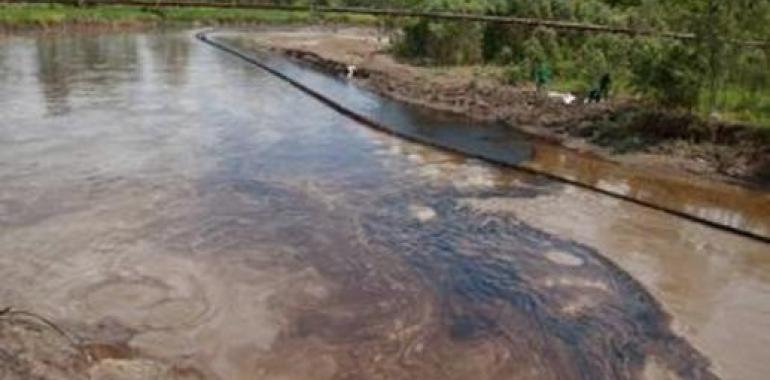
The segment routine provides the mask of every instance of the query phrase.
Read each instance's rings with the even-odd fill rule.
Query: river
[[[13,37],[0,42],[0,304],[37,312],[92,342],[129,348],[133,356],[157,359],[206,379],[731,379],[763,380],[770,369],[770,248],[765,244],[589,191],[405,141],[368,128],[341,115],[270,74],[196,40],[190,30],[146,33],[82,33]]]

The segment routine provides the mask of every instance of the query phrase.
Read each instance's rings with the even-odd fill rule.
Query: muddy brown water
[[[770,370],[770,252],[768,246],[624,202],[386,136],[346,119],[281,81],[237,59],[195,41],[191,32],[13,37],[0,45],[0,303],[43,314],[99,349],[99,360],[129,356],[152,358],[204,379],[697,379],[763,379]],[[0,341],[0,358],[10,358],[9,342]]]

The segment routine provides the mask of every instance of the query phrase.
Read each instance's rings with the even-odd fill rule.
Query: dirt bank
[[[372,29],[354,28],[335,30],[316,28],[264,31],[254,36],[256,42],[326,70],[345,74],[349,65],[355,65],[358,83],[390,97],[432,108],[463,113],[477,119],[505,121],[513,127],[574,149],[595,153],[607,159],[658,170],[682,171],[708,177],[747,184],[770,186],[770,129],[766,129],[713,122],[705,123],[691,117],[654,111],[629,99],[619,99],[599,104],[585,104],[579,99],[570,105],[555,97],[539,96],[532,84],[508,85],[504,82],[502,69],[498,67],[420,67],[399,62],[389,54],[387,36]]]

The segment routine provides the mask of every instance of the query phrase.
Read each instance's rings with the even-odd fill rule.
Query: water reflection
[[[51,116],[63,115],[71,112],[73,107],[82,103],[92,103],[107,97],[116,97],[121,85],[128,81],[137,81],[140,70],[137,52],[137,39],[128,35],[117,34],[109,36],[99,35],[63,36],[55,36],[39,38],[35,40],[38,66],[38,78],[48,111]]]
[[[384,97],[362,88],[351,84],[340,78],[331,76],[276,55],[267,52],[254,45],[252,41],[239,35],[224,35],[216,34],[213,39],[226,43],[258,57],[261,62],[272,69],[318,92],[351,110],[389,129],[397,130],[399,134],[424,143],[450,147],[459,152],[497,162],[520,162],[531,157],[531,148],[528,141],[500,123],[490,123],[479,126],[472,121],[460,115],[439,112],[419,107]]]
[[[69,50],[66,46],[59,44],[53,40],[36,40],[37,62],[39,62],[38,75],[42,92],[50,115],[55,116],[65,114],[70,111],[69,97],[70,91],[71,74],[66,61]]]
[[[686,175],[661,172],[654,172],[644,169],[628,170],[620,165],[592,158],[583,154],[572,152],[545,144],[538,144],[535,149],[534,159],[524,165],[558,174],[588,184],[681,211],[723,224],[740,228],[765,236],[770,236],[770,194],[720,183],[705,181]]]
[[[770,368],[761,357],[769,343],[770,261],[762,245],[575,188],[396,139],[362,127],[271,76],[194,41],[190,33],[99,36],[134,51],[132,64],[87,63],[80,52],[67,59],[61,52],[46,57],[65,60],[70,107],[67,114],[50,114],[36,92],[18,91],[27,107],[10,121],[0,120],[0,301],[41,313],[105,348],[96,367],[146,368],[146,357],[199,379],[331,379],[335,378],[442,379],[641,379],[652,362],[673,377],[762,379]],[[0,45],[0,56],[23,51],[33,58],[40,42],[24,38],[15,45]],[[5,89],[36,82],[40,71],[20,71],[25,79],[2,82]],[[632,189],[635,184],[600,177],[596,183]],[[0,97],[0,108],[19,100]],[[68,37],[50,40],[71,47]]]
[[[183,36],[163,36],[149,35],[147,42],[149,43],[152,56],[155,65],[164,65],[163,71],[167,74],[162,77],[169,86],[176,87],[186,84],[189,64],[191,45],[189,40]]]
[[[683,212],[770,238],[770,194],[718,183],[712,183],[691,177],[639,169],[630,170],[626,167],[585,154],[566,150],[554,145],[533,141],[501,124],[480,124],[458,117],[415,107],[380,96],[341,79],[327,75],[267,52],[247,34],[230,32],[213,34],[213,38],[259,59],[262,63],[337,102],[360,115],[396,130],[401,134],[444,146],[450,146],[462,152],[495,161],[522,165],[634,198],[669,209]],[[731,212],[713,212],[717,209]]]

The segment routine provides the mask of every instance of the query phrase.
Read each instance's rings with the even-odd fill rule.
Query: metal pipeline
[[[441,150],[459,154],[481,160],[529,174],[544,177],[559,182],[638,205],[693,222],[738,235],[763,243],[770,244],[770,237],[761,234],[724,224],[695,215],[612,191],[595,187],[591,185],[544,171],[523,166],[517,163],[500,159],[483,154],[440,143],[427,137],[423,137],[407,134],[358,113],[262,62],[257,59],[221,42],[210,39],[207,35],[213,32],[209,30],[196,33],[196,38],[205,43],[248,62],[281,79],[343,115],[374,129],[406,140],[430,146]]]

